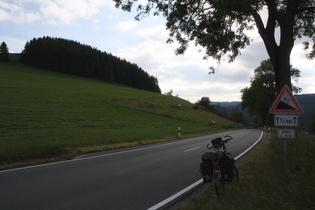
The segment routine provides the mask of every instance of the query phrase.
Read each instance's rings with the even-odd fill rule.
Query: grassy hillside
[[[179,98],[130,88],[114,84],[42,70],[23,65],[18,62],[18,55],[11,55],[11,63],[0,63],[0,146],[0,166],[3,168],[14,163],[32,161],[38,159],[57,158],[64,158],[83,153],[110,149],[175,139],[177,135],[177,128],[181,127],[182,138],[190,136],[212,133],[227,129],[235,129],[240,125],[199,109],[193,109],[193,104]],[[215,120],[217,124],[211,128],[207,124],[207,120]]]

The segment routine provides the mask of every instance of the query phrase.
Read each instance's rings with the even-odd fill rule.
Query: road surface
[[[147,209],[171,196],[200,179],[199,165],[202,153],[206,151],[206,144],[218,136],[230,135],[234,138],[225,146],[236,156],[241,153],[254,143],[261,135],[261,130],[241,130],[200,137],[185,139],[178,141],[126,150],[109,152],[104,154],[48,164],[3,171],[0,171],[0,209],[57,209],[77,209],[96,209],[135,210]]]

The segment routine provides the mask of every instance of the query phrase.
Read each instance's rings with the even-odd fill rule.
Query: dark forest
[[[62,73],[85,77],[104,81],[117,83],[139,89],[160,93],[162,92],[159,87],[157,78],[148,74],[148,73],[136,65],[127,61],[87,45],[85,45],[75,41],[58,38],[44,37],[42,38],[36,38],[26,43],[25,47],[21,55],[21,62],[22,62],[28,65]]]

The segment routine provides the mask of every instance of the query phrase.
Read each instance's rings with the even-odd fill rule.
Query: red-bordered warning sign
[[[284,113],[282,114],[291,113],[300,114],[304,113],[303,109],[293,95],[291,91],[287,85],[285,85],[276,99],[274,103],[269,112],[272,113]]]

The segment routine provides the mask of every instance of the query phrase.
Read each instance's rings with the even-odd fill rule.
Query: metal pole
[[[287,147],[288,139],[284,139],[284,160],[286,164],[286,158],[287,154],[286,156],[287,152]]]

